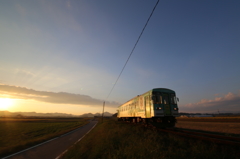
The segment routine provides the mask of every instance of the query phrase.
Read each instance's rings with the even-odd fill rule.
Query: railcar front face
[[[162,90],[154,90],[152,93],[152,95],[154,114],[155,117],[173,116],[178,116],[178,111],[177,100],[176,95],[174,91]]]

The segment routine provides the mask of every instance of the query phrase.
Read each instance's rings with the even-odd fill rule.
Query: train
[[[176,95],[175,91],[167,88],[153,88],[145,93],[137,96],[131,99],[125,103],[119,106],[117,110],[118,114],[117,115],[118,121],[127,121],[135,123],[143,123],[161,127],[174,127],[176,122],[176,117],[180,116],[179,115],[179,111],[177,102],[180,100],[176,97]]]

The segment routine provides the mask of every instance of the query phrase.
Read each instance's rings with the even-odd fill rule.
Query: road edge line
[[[58,156],[54,159],[60,159],[60,157],[61,157],[71,148],[85,137],[96,125],[97,125],[98,121],[87,133],[78,140],[72,145],[62,153]]]
[[[68,134],[72,133],[76,131],[84,126],[86,125],[84,125],[80,127],[67,133],[54,138],[46,141],[44,142],[33,146],[23,150],[10,155],[6,156],[0,159],[6,159],[18,154],[22,153],[29,150],[42,145],[47,143],[56,139],[64,136]]]

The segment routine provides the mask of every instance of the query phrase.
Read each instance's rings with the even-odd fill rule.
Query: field
[[[176,127],[179,128],[192,129],[206,131],[222,133],[227,135],[228,136],[239,136],[240,138],[240,117],[198,117],[200,118],[195,117],[192,117],[188,118],[178,118],[177,121]]]
[[[0,157],[10,154],[42,142],[52,138],[58,136],[85,124],[89,121],[89,119],[79,118],[52,118],[48,119],[44,118],[31,119],[33,118],[27,119],[0,118]]]
[[[182,137],[170,134],[162,133],[155,130],[152,130],[139,125],[120,122],[112,119],[105,119],[103,123],[99,122],[97,126],[84,138],[77,144],[68,151],[62,158],[65,159],[76,159],[80,158],[93,159],[97,158],[100,159],[136,159],[134,158],[143,159],[147,158],[152,159],[158,158],[159,159],[177,159],[186,158],[203,159],[201,158],[210,159],[220,159],[229,158],[235,159],[240,158],[239,147],[233,147],[222,145],[221,146],[213,143],[205,142],[199,140],[189,139]]]

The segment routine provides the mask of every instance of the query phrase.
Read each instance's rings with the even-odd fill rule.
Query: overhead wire
[[[159,2],[159,0],[158,0],[155,5],[149,17],[142,30],[132,50],[130,53],[130,54],[121,71],[119,75],[114,84],[105,100],[107,100],[110,95],[112,92],[119,79],[123,72],[123,71],[125,68],[128,62],[136,47],[145,29],[148,24],[148,23],[150,20]]]

